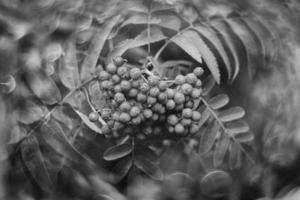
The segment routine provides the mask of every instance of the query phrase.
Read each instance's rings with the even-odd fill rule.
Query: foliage
[[[277,171],[291,169],[297,161],[299,143],[297,136],[299,118],[294,109],[298,107],[298,80],[294,72],[298,73],[295,49],[299,49],[297,39],[300,31],[296,25],[299,20],[299,4],[295,1],[281,3],[269,0],[254,3],[250,1],[164,0],[95,1],[69,0],[20,1],[2,0],[0,4],[0,27],[1,109],[0,127],[2,134],[1,163],[8,171],[0,174],[6,188],[3,199],[22,199],[27,196],[36,199],[154,199],[157,195],[162,199],[251,199],[266,196],[273,197],[283,192],[290,183],[281,183]],[[115,105],[118,84],[132,107],[137,106],[140,112],[132,114],[128,120],[123,119],[121,128],[115,129],[118,120],[112,120],[112,115],[117,113],[122,105]],[[141,104],[134,92],[142,93],[139,85],[143,82],[153,91],[144,92],[146,97],[153,96],[160,106],[158,110],[148,101]],[[158,99],[153,88],[159,88],[159,94],[167,94],[166,89],[184,96],[183,101],[171,97]],[[136,119],[145,109],[152,110],[157,119]],[[191,110],[198,115],[197,120],[186,117]],[[247,198],[247,192],[260,186],[259,191]],[[128,90],[121,85],[122,80],[131,85]],[[167,100],[176,102],[176,109],[169,105]],[[175,122],[169,122],[172,115],[180,119]],[[137,81],[138,87],[134,88],[133,80]],[[153,83],[154,79],[158,79],[158,83]]]

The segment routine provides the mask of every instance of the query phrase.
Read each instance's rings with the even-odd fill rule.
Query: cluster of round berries
[[[111,132],[114,137],[118,137],[122,134],[144,137],[148,135],[158,135],[163,132],[174,133],[181,135],[185,135],[189,133],[195,133],[197,130],[197,123],[201,116],[200,112],[193,110],[195,100],[199,98],[202,91],[201,87],[202,83],[199,78],[203,73],[203,69],[199,67],[195,68],[193,72],[186,75],[179,75],[173,80],[163,79],[145,69],[129,66],[122,57],[117,57],[112,64],[107,65],[106,69],[100,72],[99,77],[100,85],[106,97],[110,102],[111,108],[101,111],[101,116],[108,124],[102,127],[102,131],[108,136]]]

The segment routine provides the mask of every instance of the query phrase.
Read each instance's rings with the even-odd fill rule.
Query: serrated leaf
[[[94,123],[90,121],[88,116],[87,116],[83,113],[76,109],[74,109],[74,110],[81,119],[86,126],[92,130],[97,133],[102,134],[102,132],[100,128],[101,127],[99,127]]]
[[[216,110],[221,108],[225,106],[229,103],[229,97],[225,94],[220,94],[218,95],[217,95],[209,99],[208,103],[211,108]]]
[[[182,34],[180,34],[171,39],[171,40],[183,50],[187,53],[198,62],[201,63],[202,63],[202,56],[195,45],[195,43],[189,39],[186,35]]]
[[[207,196],[213,198],[220,198],[227,195],[229,193],[231,186],[232,182],[232,178],[231,177],[227,172],[218,170],[216,170],[208,173],[201,179],[200,186],[202,193]]]
[[[229,147],[228,154],[229,152],[228,164],[230,169],[232,170],[240,168],[242,164],[242,156],[241,151],[239,147],[235,142],[231,142]]]
[[[211,42],[220,55],[222,59],[223,60],[229,76],[228,75],[229,81],[232,77],[231,76],[232,74],[231,63],[229,59],[230,54],[229,53],[228,49],[225,50],[226,46],[224,46],[215,31],[207,26],[202,25],[198,25],[193,28],[202,36],[202,37]]]
[[[228,136],[224,134],[222,134],[222,136],[218,141],[215,148],[213,157],[214,167],[216,167],[216,168],[222,165],[223,162],[227,151],[230,143],[230,140]]]
[[[214,144],[216,139],[219,132],[220,127],[218,123],[214,122],[215,123],[211,123],[208,127],[207,126],[204,130],[201,135],[201,137],[199,147],[199,152],[200,154],[204,154],[210,151]]]
[[[229,108],[225,110],[220,111],[219,115],[218,113],[218,118],[223,122],[229,122],[235,120],[240,119],[245,116],[245,110],[243,108],[239,107],[231,107],[233,108]]]
[[[235,135],[235,140],[241,143],[247,143],[253,141],[254,137],[253,132],[252,134],[249,130],[248,132],[242,132]]]
[[[130,49],[143,46],[148,44],[160,41],[166,38],[160,29],[153,27],[151,28],[150,29],[150,37],[148,37],[148,33],[147,30],[142,31],[140,34],[133,39],[128,39],[116,45],[115,49],[108,55],[108,57],[107,61],[111,63],[111,59],[115,57],[120,56]]]
[[[227,44],[227,45],[234,58],[235,63],[233,73],[232,80],[234,80],[237,76],[241,66],[243,66],[247,67],[248,60],[247,59],[247,55],[246,48],[239,37],[228,25],[223,23],[218,20],[215,21],[212,21],[211,25],[213,25],[212,27],[219,36],[219,38],[224,42],[222,43]]]
[[[230,122],[225,124],[227,131],[228,129],[229,134],[232,134],[230,135],[235,136],[240,133],[244,133],[249,131],[249,126],[246,122],[242,121],[233,121],[235,122]]]
[[[197,32],[189,30],[188,30],[183,33],[179,35],[174,37],[172,40],[174,42],[181,45],[180,47],[188,53],[195,59],[199,62],[201,63],[203,58],[216,82],[220,84],[220,72],[216,57],[199,35]]]
[[[164,176],[163,177],[163,173],[159,168],[159,167],[154,164],[154,163],[150,161],[146,158],[145,158],[138,156],[134,158],[134,165],[139,169],[152,178],[156,180],[162,180]]]
[[[43,190],[46,192],[51,192],[52,190],[53,185],[44,162],[43,156],[41,153],[38,140],[33,136],[29,136],[23,140],[20,146],[20,149],[22,158],[22,162],[30,174],[30,175],[33,179],[41,188]]]
[[[41,119],[45,116],[47,112],[47,108],[46,107],[35,102],[34,101],[26,100],[24,104],[26,104],[19,110],[18,119],[19,121],[25,124],[30,124],[37,121]]]
[[[54,104],[60,101],[62,97],[60,92],[57,86],[50,76],[49,77],[41,72],[39,71],[28,71],[26,74],[26,79],[28,83],[29,86],[35,95],[44,103],[50,105]]]
[[[211,76],[209,76],[205,78],[203,82],[202,91],[202,95],[205,96],[209,94],[214,87],[216,82],[215,81],[213,77]]]
[[[81,67],[81,71],[80,76],[81,80],[86,80],[91,77],[91,75],[94,71],[100,54],[103,47],[112,29],[120,19],[120,16],[118,15],[109,20],[100,28],[96,31],[92,39],[91,40],[89,48]]]
[[[258,40],[259,38],[261,45],[262,43],[263,54],[266,58],[268,61],[272,61],[277,58],[279,49],[278,41],[280,41],[280,40],[276,35],[276,31],[272,30],[261,21],[259,19],[255,19],[248,17],[250,18],[243,18],[244,22],[247,23],[247,24],[258,37]]]
[[[127,142],[125,143],[111,147],[106,150],[103,155],[103,158],[108,161],[116,160],[124,157],[129,154],[133,151],[133,146],[132,142]]]
[[[65,48],[65,53],[62,59],[61,60],[59,67],[59,74],[58,72],[61,81],[64,85],[66,87],[69,89],[73,89],[79,86],[80,83],[79,72],[78,64],[76,54],[76,46],[73,41],[68,41]]]
[[[132,158],[131,157],[127,157],[125,158],[124,158],[117,162],[117,163],[113,168],[111,172],[113,176],[117,177],[115,178],[117,182],[121,181],[127,174],[132,166],[133,164]]]
[[[223,23],[228,23],[228,24],[231,28],[240,38],[244,45],[246,49],[248,64],[248,73],[251,80],[258,66],[263,64],[259,61],[263,59],[257,59],[257,56],[260,56],[261,49],[259,47],[260,44],[256,41],[253,35],[245,25],[240,19],[230,19]]]

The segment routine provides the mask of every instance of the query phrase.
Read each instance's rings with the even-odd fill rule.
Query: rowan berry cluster
[[[111,135],[115,138],[125,134],[137,136],[142,138],[148,135],[157,135],[167,133],[179,135],[186,135],[190,133],[194,133],[198,131],[197,123],[201,117],[201,112],[194,110],[195,103],[199,98],[202,91],[201,87],[202,83],[199,78],[203,73],[203,69],[200,67],[195,68],[193,72],[186,75],[179,75],[173,80],[164,79],[150,72],[146,69],[131,66],[124,61],[121,57],[118,57],[102,71],[99,74],[100,85],[106,98],[110,101],[111,108],[101,111],[101,116],[108,124],[102,127],[102,131],[107,135]]]

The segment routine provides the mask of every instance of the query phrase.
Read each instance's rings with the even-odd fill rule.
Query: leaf
[[[206,107],[202,113],[201,111],[201,117],[199,122],[197,123],[198,127],[202,127],[205,122],[207,122],[207,121],[211,115],[211,114],[210,110]]]
[[[211,108],[216,110],[221,108],[225,106],[229,103],[229,97],[225,94],[220,94],[218,95],[217,95],[213,97],[210,99],[209,99],[208,103]]]
[[[202,95],[205,96],[209,94],[214,87],[215,85],[215,81],[213,77],[211,76],[209,76],[205,78],[202,85],[203,85],[202,88]]]
[[[100,128],[94,123],[89,120],[89,117],[84,114],[78,110],[76,109],[74,109],[74,110],[81,119],[86,126],[90,129],[97,133],[102,134],[102,132]]]
[[[106,150],[103,155],[103,158],[108,161],[116,160],[124,157],[129,154],[133,151],[133,146],[132,142],[127,142],[125,143],[111,147]]]
[[[93,200],[116,200],[110,196],[103,194],[98,194],[100,195],[95,195],[97,196],[93,197]]]
[[[231,28],[240,38],[244,45],[246,49],[248,64],[248,71],[250,79],[252,79],[257,67],[263,64],[259,61],[263,59],[260,59],[256,58],[261,55],[261,51],[259,42],[256,41],[254,37],[253,33],[249,32],[249,30],[241,20],[237,19],[229,19],[231,20],[226,20],[226,22]]]
[[[207,196],[213,198],[220,198],[225,196],[228,195],[232,184],[232,178],[227,172],[218,170],[216,170],[208,173],[201,179],[200,186],[202,193]]]
[[[239,133],[236,135],[235,136],[235,140],[241,143],[247,143],[253,141],[254,137],[253,133],[252,133],[248,131],[247,132],[243,132]]]
[[[134,158],[134,165],[139,169],[152,178],[156,180],[163,180],[163,173],[154,163],[150,161],[146,158],[145,158],[138,156]]]
[[[218,64],[215,56],[213,53],[202,39],[197,32],[189,30],[188,30],[183,33],[174,37],[174,38],[170,39],[179,46],[196,60],[200,63],[202,63],[202,58],[203,58],[213,76],[217,83],[220,83],[220,72]]]
[[[28,124],[30,124],[37,121],[42,119],[46,114],[47,112],[47,108],[44,106],[36,103],[36,102],[28,100],[27,99],[24,103],[24,106],[19,110],[18,119],[21,123]]]
[[[227,151],[229,146],[230,142],[229,136],[222,134],[222,136],[218,141],[215,148],[213,158],[214,165],[216,168],[222,165],[223,162]]]
[[[231,142],[229,148],[228,152],[229,152],[228,164],[230,169],[232,170],[240,168],[242,164],[242,156],[239,146],[235,142]]]
[[[231,67],[231,63],[229,59],[230,54],[229,53],[228,49],[224,49],[228,46],[224,46],[215,31],[207,26],[202,25],[198,25],[193,28],[200,34],[201,38],[202,37],[212,43],[212,44],[218,52],[224,62],[226,68],[229,75],[229,79],[231,79],[232,71]]]
[[[181,22],[180,18],[176,17],[178,16],[172,15],[162,14],[164,15],[157,15],[157,17],[161,20],[157,25],[161,26],[162,27],[177,31],[179,31],[181,27]]]
[[[199,147],[199,153],[204,154],[210,151],[214,144],[216,139],[219,132],[220,131],[218,131],[220,127],[218,123],[214,122],[215,123],[211,123],[208,127],[207,126],[204,130],[201,135],[201,137]]]
[[[64,133],[62,128],[58,122],[57,122],[53,119],[49,119],[46,123],[42,124],[39,130],[39,133],[35,136],[42,140],[47,144],[52,147],[55,151],[67,158],[73,161],[80,162],[85,161],[86,159],[83,155],[79,153],[69,141],[65,134]]]
[[[247,67],[248,60],[247,59],[247,55],[246,48],[239,37],[227,24],[222,22],[218,20],[214,21],[214,19],[211,24],[213,26],[210,28],[214,29],[217,34],[218,32],[219,37],[223,42],[223,43],[227,45],[234,58],[234,63],[236,64],[231,66],[234,67],[232,78],[233,81],[237,76],[239,71],[240,71],[240,67],[244,66]]]
[[[121,27],[123,27],[129,24],[136,24],[134,25],[141,24],[159,24],[162,20],[160,18],[156,17],[153,17],[152,15],[151,19],[148,19],[148,14],[146,13],[135,13],[128,18],[122,23]]]
[[[22,127],[19,125],[14,125],[14,126],[10,132],[8,144],[15,144],[19,142],[24,138],[26,137],[26,129]]]
[[[123,55],[126,51],[132,48],[140,47],[148,44],[160,41],[166,38],[160,29],[153,27],[151,28],[150,29],[150,37],[148,37],[148,33],[147,30],[145,30],[139,34],[139,35],[132,39],[128,39],[116,45],[115,49],[108,55],[108,57],[107,61],[110,62],[112,58]]]
[[[65,53],[62,59],[61,60],[59,67],[59,74],[58,72],[61,81],[64,85],[66,87],[69,89],[73,89],[78,87],[80,83],[79,73],[77,57],[76,56],[76,46],[74,42],[72,41],[68,41],[65,48]]]
[[[61,94],[58,88],[52,78],[47,76],[41,72],[39,71],[27,71],[26,75],[26,79],[27,81],[29,86],[35,95],[44,103],[50,105],[57,103],[62,99]]]
[[[120,181],[126,176],[133,164],[132,158],[131,157],[127,157],[125,158],[124,158],[117,162],[117,163],[113,168],[111,172],[113,176],[116,176],[116,181],[118,182]]]
[[[41,188],[43,190],[46,192],[51,192],[52,190],[53,185],[44,162],[43,156],[41,153],[38,140],[33,136],[29,136],[22,141],[20,148],[22,160],[22,162],[28,171],[30,175],[33,179]]]
[[[249,126],[246,122],[242,121],[233,121],[235,122],[226,123],[225,125],[230,135],[235,137],[236,135],[240,133],[244,133],[249,131]]]
[[[235,120],[240,119],[245,116],[245,110],[243,108],[239,107],[231,107],[233,108],[229,108],[225,110],[223,110],[219,113],[218,118],[223,122],[227,122]]]
[[[169,60],[165,62],[160,65],[161,68],[169,68],[179,66],[183,66],[181,65],[187,66],[191,66],[193,63],[191,61],[183,60]]]
[[[91,40],[89,48],[81,67],[81,72],[80,76],[81,80],[86,80],[91,77],[91,75],[94,71],[100,54],[103,47],[112,29],[119,20],[120,16],[118,15],[107,21],[102,27],[97,30]]]

